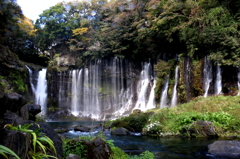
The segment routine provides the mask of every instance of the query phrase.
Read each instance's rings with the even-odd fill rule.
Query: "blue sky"
[[[22,9],[24,15],[29,18],[33,20],[34,22],[39,18],[38,14],[39,16],[44,10],[48,9],[52,6],[53,6],[59,2],[62,2],[63,0],[17,0],[17,2]],[[71,1],[73,0],[64,0],[65,2]]]

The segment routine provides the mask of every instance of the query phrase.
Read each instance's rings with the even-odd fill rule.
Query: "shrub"
[[[31,124],[27,124],[23,125],[13,126],[10,124],[8,124],[3,127],[15,131],[21,131],[30,134],[31,138],[30,139],[31,144],[31,148],[29,152],[28,153],[28,158],[34,158],[32,159],[39,158],[57,158],[51,155],[47,155],[47,150],[53,151],[55,155],[56,153],[57,155],[54,145],[53,141],[42,133],[39,133],[40,127],[36,130],[30,130],[29,127],[33,125]]]
[[[86,153],[85,146],[83,145],[81,140],[79,139],[71,139],[67,140],[63,142],[63,147],[64,157],[65,159],[68,155],[73,154],[75,154],[82,158],[83,159],[87,158],[86,157]]]

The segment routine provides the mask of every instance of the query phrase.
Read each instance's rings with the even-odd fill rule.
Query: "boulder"
[[[111,135],[127,135],[131,133],[126,129],[121,127],[120,127],[112,130],[111,131]]]
[[[90,128],[82,126],[76,126],[75,128],[74,126],[74,131],[88,132],[90,131]]]
[[[6,130],[5,129],[4,134],[0,135],[5,137],[2,138],[1,144],[7,147],[13,151],[22,159],[28,158],[27,157],[28,151],[30,147],[30,142],[29,138],[30,138],[29,134],[23,132],[17,131]],[[11,157],[9,156],[10,159],[14,159],[15,158],[11,156]]]
[[[235,140],[229,141],[231,140],[220,140],[218,141],[213,141],[215,142],[209,145],[208,144],[208,149],[207,156],[210,156],[214,158],[222,158],[235,159],[239,159],[240,157],[240,142]]]
[[[66,110],[62,110],[58,111],[49,115],[48,118],[51,120],[56,120],[69,118],[73,118],[74,117],[71,113],[70,111]]]
[[[214,125],[212,122],[208,121],[195,121],[188,127],[190,128],[182,128],[181,132],[182,134],[186,133],[190,135],[190,137],[201,137],[214,138],[218,136],[215,130]]]
[[[4,96],[0,99],[1,107],[0,118],[2,119],[4,117],[4,113],[8,110],[15,113],[19,114],[20,112],[21,107],[25,104],[26,104],[26,99],[21,95],[17,93],[13,92],[11,92],[4,94]]]
[[[36,115],[41,112],[41,106],[37,104],[28,104],[24,105],[21,109],[21,117],[25,120],[31,120],[36,121]]]
[[[69,131],[70,130],[63,128],[59,128],[61,129],[55,129],[53,130],[57,133],[64,133]]]
[[[60,138],[54,130],[48,124],[44,123],[38,123],[33,121],[27,120],[25,120],[21,117],[14,113],[7,111],[5,114],[4,120],[4,124],[10,124],[14,126],[27,124],[31,124],[33,125],[29,127],[29,129],[34,130],[39,130],[40,133],[43,133],[52,140],[56,149],[57,153],[57,155],[58,159],[61,159],[63,155],[62,142],[61,138]],[[2,133],[1,138],[4,139],[7,135],[8,134],[6,129],[3,129],[4,133]],[[21,144],[23,144],[22,142]],[[51,155],[53,155],[52,153]]]
[[[16,125],[14,126],[20,125],[24,125],[26,122],[24,119],[16,114],[9,111],[7,111],[4,116],[4,120],[3,118],[4,122],[3,121],[4,125],[9,124]]]
[[[105,141],[100,138],[95,138],[95,139],[89,142],[90,141],[83,140],[82,144],[85,145],[87,152],[87,154],[86,158],[93,159],[105,159],[109,158],[112,153],[112,151],[110,147]]]
[[[70,155],[65,158],[67,159],[81,159],[78,155],[74,154],[70,154]]]
[[[142,111],[139,109],[135,109],[131,111],[133,112],[131,113],[136,114],[140,114]]]

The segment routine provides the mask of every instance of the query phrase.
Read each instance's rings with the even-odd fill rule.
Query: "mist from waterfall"
[[[212,64],[210,60],[209,61],[207,55],[204,59],[204,68],[203,72],[204,80],[204,87],[203,85],[204,93],[204,97],[207,97],[208,95],[209,88],[210,86],[211,81],[212,83],[213,77],[212,68]]]
[[[178,70],[179,70],[178,66],[176,66],[175,73],[175,81],[174,85],[172,98],[171,103],[171,107],[175,107],[177,105],[178,99],[177,91],[178,77]]]
[[[165,81],[163,88],[161,97],[160,102],[160,107],[161,109],[167,107],[168,106],[167,103],[167,95],[168,91],[169,77],[167,77],[167,79]]]
[[[221,69],[218,63],[216,66],[216,71],[217,75],[216,73],[215,89],[215,95],[217,95],[221,94],[222,88],[222,82]]]

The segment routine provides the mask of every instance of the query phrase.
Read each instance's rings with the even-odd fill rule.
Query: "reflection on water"
[[[205,158],[198,153],[198,152],[205,147],[210,144],[214,142],[214,140],[200,139],[173,138],[163,138],[144,136],[139,136],[138,134],[129,136],[114,136],[110,135],[110,132],[104,132],[108,140],[114,140],[114,145],[128,152],[133,152],[140,151],[140,152],[148,150],[153,153],[157,159],[194,159],[201,159]],[[79,137],[84,135],[93,136],[97,135],[100,130],[100,124],[103,122],[96,122],[88,121],[84,122],[54,122],[48,123],[55,129],[59,127],[71,129],[68,133],[63,133],[66,137],[71,138]],[[86,126],[94,128],[91,132],[78,132],[73,130],[73,126]]]

